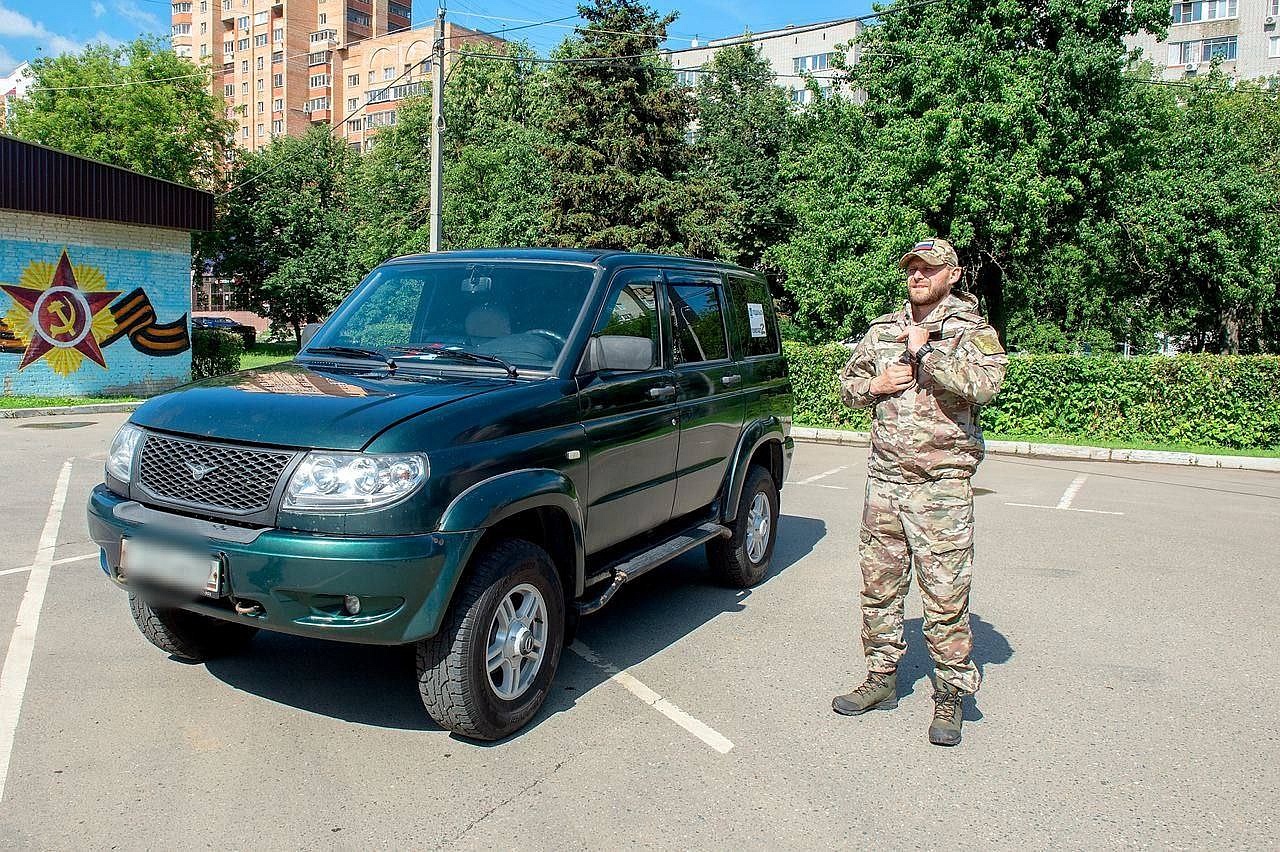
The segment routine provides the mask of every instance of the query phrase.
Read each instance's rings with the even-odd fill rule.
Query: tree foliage
[[[125,45],[90,44],[83,52],[40,58],[31,63],[34,85],[26,97],[14,101],[14,115],[7,128],[16,136],[171,181],[207,188],[216,182],[227,151],[233,124],[224,118],[224,102],[209,91],[209,77],[187,59],[179,57],[160,40],[140,38]]]

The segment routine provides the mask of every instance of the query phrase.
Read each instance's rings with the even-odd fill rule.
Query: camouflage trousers
[[[972,560],[973,514],[972,488],[969,479],[945,479],[919,484],[901,484],[868,478],[860,539],[860,564],[864,582],[861,597],[863,645],[869,671],[893,672],[906,651],[903,630],[905,600],[913,561],[924,610],[924,636],[938,679],[963,692],[974,693],[980,685],[980,674],[971,659],[972,637],[969,624],[969,600]]]

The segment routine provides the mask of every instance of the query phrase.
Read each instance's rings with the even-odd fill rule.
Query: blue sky
[[[170,0],[0,0],[0,74],[9,72],[18,62],[39,55],[78,49],[91,40],[124,41],[143,33],[168,35]],[[650,1],[658,11],[678,10],[681,16],[671,28],[669,47],[687,47],[695,36],[704,40],[739,33],[748,27],[754,31],[865,14],[870,8],[870,0],[855,0],[835,4],[806,0],[794,0],[782,11],[777,3],[760,0],[679,0],[667,3]],[[496,32],[503,26],[521,26],[519,21],[499,21],[492,18],[510,18],[522,21],[543,21],[576,13],[576,3],[568,0],[455,0],[449,4],[450,17],[462,25]],[[523,29],[511,36],[526,38],[535,48],[544,53],[564,38],[573,22],[567,20],[560,25]],[[435,0],[419,0],[414,3],[414,25],[434,17]]]

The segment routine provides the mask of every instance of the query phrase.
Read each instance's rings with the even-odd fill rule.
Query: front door
[[[677,393],[673,374],[664,364],[658,301],[663,274],[657,269],[628,269],[616,274],[594,334],[632,360],[638,351],[650,352],[648,369],[598,369],[579,376],[581,415],[587,435],[590,455],[587,494],[587,552],[592,553],[670,521],[675,488],[676,455],[679,443]]]
[[[672,363],[678,387],[680,435],[677,465],[678,473],[673,518],[703,509],[716,499],[737,443],[744,416],[744,377],[741,365],[731,358],[722,276],[713,274],[667,271],[667,285],[672,347]]]

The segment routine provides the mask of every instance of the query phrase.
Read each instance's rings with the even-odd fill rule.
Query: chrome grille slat
[[[144,488],[162,500],[242,514],[264,511],[270,506],[271,498],[281,477],[295,454],[289,452],[262,450],[176,439],[153,434],[147,436],[142,447],[139,469],[139,481]],[[191,464],[208,470],[198,479],[193,475]]]

